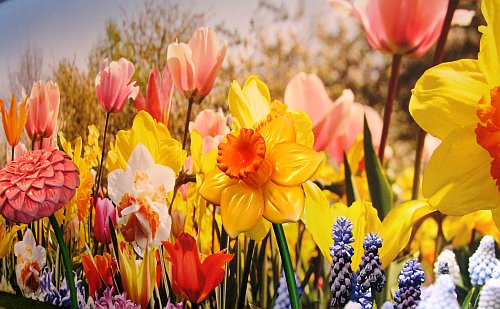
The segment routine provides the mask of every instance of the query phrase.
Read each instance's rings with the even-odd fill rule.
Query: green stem
[[[238,303],[237,308],[245,308],[246,292],[247,291],[248,277],[250,273],[250,270],[253,254],[255,244],[255,240],[251,239],[250,239],[248,243],[248,247],[245,253],[245,260],[244,269],[242,277],[238,299]]]
[[[295,275],[292,264],[286,239],[283,228],[281,224],[273,224],[273,227],[281,257],[287,283],[290,299],[292,309],[296,309],[301,308],[296,282]]]
[[[63,261],[66,271],[66,278],[67,286],[69,287],[71,303],[71,309],[78,309],[77,298],[77,293],[76,289],[73,275],[72,270],[72,266],[67,247],[63,239],[62,233],[57,222],[57,220],[53,214],[49,218],[51,224],[53,228],[62,253]]]
[[[388,134],[390,125],[391,116],[396,95],[398,87],[399,77],[402,55],[394,54],[392,62],[391,73],[388,86],[388,92],[385,103],[384,112],[383,123],[383,127],[379,149],[379,160],[383,166],[385,148],[387,143]]]

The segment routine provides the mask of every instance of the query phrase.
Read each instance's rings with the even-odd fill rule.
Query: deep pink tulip
[[[139,92],[134,102],[135,105],[138,110],[145,110],[155,119],[159,122],[162,122],[168,125],[169,121],[173,91],[173,83],[169,72],[166,65],[161,76],[158,69],[154,69],[151,73],[149,77],[146,94],[146,98]]]
[[[372,138],[375,143],[375,148],[378,149],[378,142],[380,139],[383,123],[381,117],[373,108],[354,102],[354,96],[351,90],[344,90],[343,94],[334,102],[329,98],[323,83],[318,76],[311,74],[300,73],[293,77],[286,87],[284,99],[286,104],[292,109],[298,109],[308,113],[312,121],[313,131],[315,138],[314,149],[317,151],[326,151],[334,158],[337,163],[343,162],[343,152],[347,153],[354,142],[357,136],[363,133],[363,122],[365,114],[372,134]]]
[[[97,241],[107,244],[111,243],[110,229],[109,224],[109,218],[111,218],[114,225],[116,226],[116,210],[112,203],[110,199],[106,198],[104,199],[98,198],[95,208],[96,208],[95,219],[94,231],[94,235]]]
[[[362,24],[369,43],[375,49],[394,54],[420,56],[426,53],[439,37],[446,13],[448,4],[448,0],[411,0],[407,1],[397,0],[329,0],[329,3],[335,8],[340,7],[343,11],[347,7],[351,7],[351,13],[357,17]]]
[[[0,212],[7,219],[13,222],[27,224],[39,219],[50,216],[69,202],[73,197],[80,183],[79,170],[66,153],[55,149],[44,149],[27,152],[16,160],[8,162],[0,172]]]
[[[59,109],[60,95],[58,84],[51,81],[44,83],[42,81],[36,81],[33,85],[30,96],[27,101],[28,107],[28,118],[25,127],[30,139],[35,140],[44,137],[49,137],[53,135],[56,126]]]
[[[212,88],[225,56],[227,47],[226,41],[220,49],[215,32],[212,28],[200,28],[195,31],[193,36],[187,44],[183,43],[172,43],[168,46],[167,53],[167,63],[174,85],[181,95],[187,98],[192,97],[199,101],[209,94]]]
[[[124,58],[121,58],[117,61],[112,61],[108,66],[107,59],[102,62],[101,66],[101,70],[96,77],[95,82],[96,92],[99,103],[103,109],[109,112],[120,112],[123,108],[128,98],[135,99],[139,91],[139,87],[131,79],[135,71],[134,66],[131,62]]]

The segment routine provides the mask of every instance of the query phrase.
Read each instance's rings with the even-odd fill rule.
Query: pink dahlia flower
[[[76,190],[80,183],[79,176],[79,171],[75,165],[71,160],[64,152],[54,149],[43,149],[26,153],[14,161],[8,162],[4,168],[0,171],[0,212],[7,219],[14,222],[27,224],[39,219],[50,216],[70,201],[74,195]]]

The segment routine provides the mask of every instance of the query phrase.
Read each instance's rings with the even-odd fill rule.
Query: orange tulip
[[[233,254],[226,254],[221,252],[210,255],[201,263],[196,245],[196,240],[190,235],[184,232],[181,232],[174,245],[170,243],[163,243],[169,255],[169,259],[172,264],[172,281],[174,292],[194,303],[199,303],[203,301],[215,287],[221,283],[224,277],[224,271],[223,266],[233,259]]]
[[[19,116],[17,110],[17,103],[15,95],[13,93],[8,113],[5,109],[3,100],[0,100],[0,105],[2,116],[2,122],[7,140],[11,147],[15,147],[18,143],[23,130],[25,123],[26,125],[28,111],[27,108],[27,97],[24,98],[21,104]]]
[[[91,298],[95,299],[95,293],[101,295],[107,286],[113,286],[113,276],[117,270],[117,265],[115,261],[111,259],[111,255],[108,253],[104,253],[104,256],[96,255],[93,260],[89,255],[85,254],[82,255],[82,260],[83,270],[87,279],[89,286],[89,293]]]

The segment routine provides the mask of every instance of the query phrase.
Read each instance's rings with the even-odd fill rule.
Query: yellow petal
[[[242,90],[237,81],[233,81],[230,87],[228,98],[229,109],[233,118],[235,129],[246,128],[251,128],[256,123],[262,120],[265,120],[270,111],[270,94],[267,86],[255,76],[250,76],[245,83]]]
[[[203,137],[199,132],[194,129],[191,133],[190,146],[191,156],[193,164],[193,173],[197,173],[201,168],[202,154],[202,149]]]
[[[423,193],[431,205],[437,208],[443,213],[453,215],[461,215],[482,209],[492,209],[497,207],[500,200],[500,194],[490,173],[490,166],[491,158],[486,150],[477,144],[475,134],[472,129],[465,128],[456,130],[449,134],[435,151],[432,156],[424,172],[423,183]]]
[[[286,116],[290,119],[292,119],[293,125],[295,129],[296,135],[296,142],[309,148],[312,148],[314,143],[314,135],[312,129],[312,122],[308,114],[302,111],[297,110],[287,111]]]
[[[295,143],[282,143],[275,145],[268,159],[274,164],[275,170],[271,176],[271,179],[281,186],[296,186],[300,185],[311,178],[315,174],[322,162],[323,158],[320,154],[305,146]]]
[[[500,229],[500,207],[498,207],[496,208],[491,210],[493,219],[498,229]]]
[[[353,235],[354,241],[351,245],[354,249],[354,253],[351,264],[353,271],[356,271],[360,262],[364,251],[363,246],[363,241],[366,235],[371,232],[375,233],[382,231],[382,223],[381,223],[376,210],[371,203],[362,201],[355,201],[351,206],[347,208],[347,216],[353,224]]]
[[[319,187],[312,182],[308,181],[302,185],[305,195],[305,207],[302,218],[306,228],[311,234],[314,241],[318,246],[324,257],[331,263],[332,260],[330,254],[330,245],[333,244],[332,235],[332,227],[335,217],[339,214],[343,215],[343,211],[347,211],[347,208],[344,204],[337,207],[330,207],[329,203],[325,196]]]
[[[156,275],[156,261],[154,251],[150,252],[149,246],[147,244],[143,259],[140,266],[137,280],[138,280],[137,288],[138,288],[137,295],[138,293],[139,298],[136,303],[140,304],[142,308],[146,308],[149,303],[150,298],[155,285]]]
[[[420,127],[432,135],[437,137],[443,139],[454,129],[465,126],[474,126],[478,121],[476,114],[478,103],[482,96],[489,93],[489,88],[478,66],[478,61],[467,59],[442,64],[427,70],[417,82],[412,92],[409,108],[411,114]]]
[[[0,258],[4,258],[5,256],[11,252],[12,242],[14,238],[17,234],[17,231],[21,230],[24,227],[20,225],[14,225],[10,230],[9,232],[5,234],[3,239],[0,240]]]
[[[287,222],[295,222],[299,220],[302,215],[304,208],[304,192],[301,186],[293,187],[285,187],[277,185],[272,181],[268,181],[262,189],[263,197],[264,195],[264,211],[263,216],[271,222],[279,224]]]
[[[223,190],[230,186],[237,184],[238,181],[229,177],[218,168],[214,168],[212,171],[208,172],[205,177],[201,186],[199,190],[199,194],[205,199],[211,203],[217,205],[221,205],[221,198]]]
[[[139,298],[137,286],[137,268],[136,263],[134,257],[126,253],[122,250],[118,250],[120,255],[119,261],[120,271],[123,288],[126,293],[128,298],[134,302],[134,303],[139,304]]]
[[[229,236],[233,238],[237,237],[240,233],[250,231],[258,224],[262,217],[264,206],[264,202],[261,190],[260,189],[250,187],[242,183],[240,183],[228,187],[223,191],[221,201],[221,215],[224,228]]]
[[[394,260],[401,250],[405,248],[410,238],[413,225],[424,216],[435,211],[435,208],[431,207],[425,200],[413,200],[399,205],[391,210],[384,219],[382,223],[382,231],[380,236],[383,240],[382,248],[380,250],[380,256],[384,268],[386,267]]]
[[[472,233],[474,226],[473,213],[467,215],[461,216],[447,216],[443,219],[442,223],[442,227],[443,235],[447,241],[451,241],[454,248],[456,248],[467,245],[471,241],[472,237]]]
[[[255,227],[251,230],[245,233],[246,236],[249,237],[257,242],[261,241],[267,235],[272,224],[268,221],[263,218],[262,218]]]
[[[481,69],[484,74],[490,88],[497,87],[500,82],[500,3],[497,1],[482,1],[481,6],[481,10],[488,26],[483,26],[479,27],[479,31],[483,33],[480,43],[480,50],[478,57]]]
[[[288,119],[287,117],[279,117],[268,123],[259,130],[259,134],[261,134],[265,141],[266,149],[266,153],[270,153],[276,144],[286,142],[295,142],[295,130],[292,123]]]

